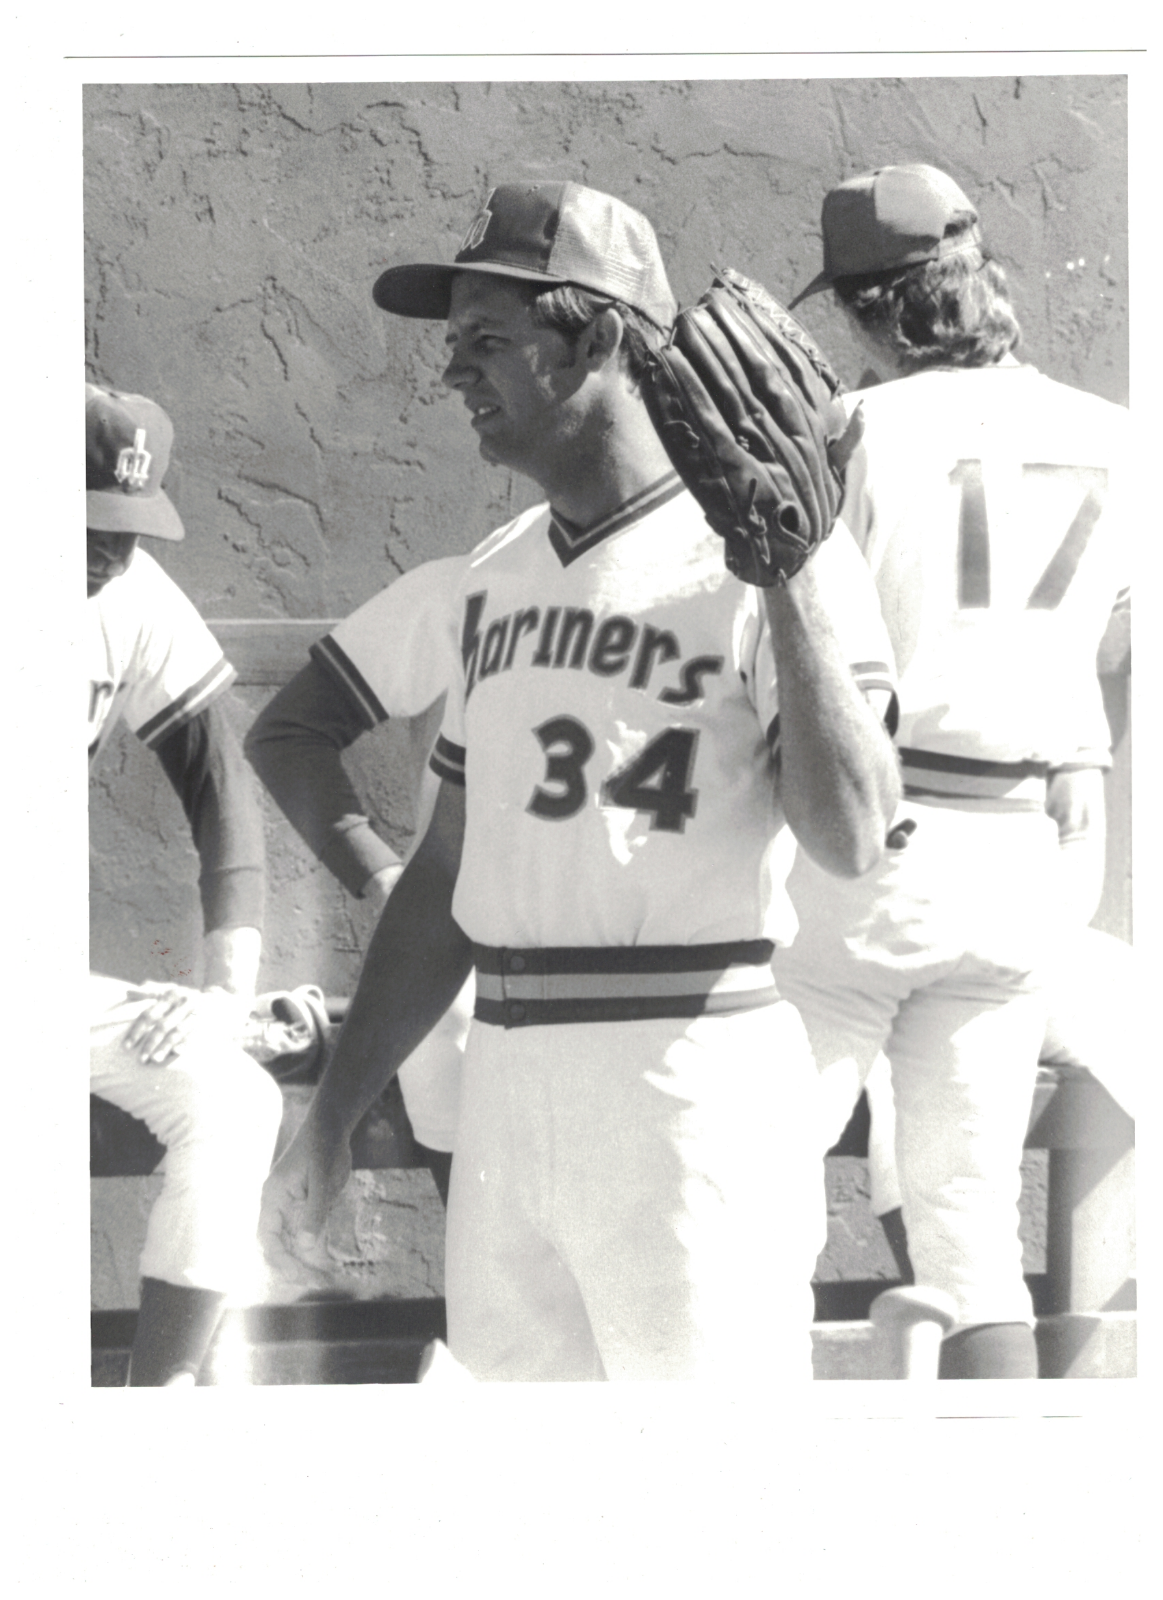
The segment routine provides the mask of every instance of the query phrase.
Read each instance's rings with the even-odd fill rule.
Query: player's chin
[[[111,575],[96,577],[91,574],[87,574],[87,597],[92,598],[101,592],[111,580]]]
[[[488,465],[506,465],[504,456],[487,438],[479,437],[479,455]]]

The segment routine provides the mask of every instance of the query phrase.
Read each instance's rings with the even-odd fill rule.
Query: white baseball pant
[[[90,1089],[140,1119],[166,1147],[163,1188],[150,1214],[140,1274],[180,1285],[243,1294],[252,1292],[260,1261],[256,1233],[262,1185],[269,1171],[282,1113],[282,1096],[273,1079],[238,1046],[187,1046],[167,1066],[148,1065],[123,1044],[128,1028],[153,1000],[130,999],[125,981],[90,974]]]
[[[1086,927],[1063,945],[1051,970],[1044,974],[1048,1016],[1040,1059],[1054,1064],[1087,1068],[1132,1117],[1138,1101],[1136,1064],[1141,1054],[1137,1038],[1132,946],[1098,930]],[[870,1111],[869,1156],[870,1195],[874,1214],[880,1216],[902,1205],[895,1153],[895,1108],[888,1061],[882,1056],[875,1061],[865,1085]]]
[[[819,1112],[820,1087],[800,1020],[783,1002],[732,1015],[673,1020],[550,1025],[511,1030],[475,1021],[470,1032],[448,1217],[446,1285],[450,1350],[475,1378],[534,1380],[811,1378],[812,1273],[826,1233]]]
[[[905,802],[896,821],[911,818],[918,825],[902,851],[888,851],[875,871],[858,880],[831,879],[800,852],[788,883],[801,925],[793,945],[775,954],[776,983],[802,1014],[825,1086],[827,1143],[837,1139],[879,1052],[888,1057],[896,1106],[896,1154],[901,1204],[918,1282],[953,1294],[959,1309],[958,1325],[1032,1320],[1032,1305],[1022,1275],[1018,1220],[1021,1156],[1046,1018],[1046,1000],[1035,973],[1050,957],[1060,925],[1057,830],[1045,814],[974,812]]]

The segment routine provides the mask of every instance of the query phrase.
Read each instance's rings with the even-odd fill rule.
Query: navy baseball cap
[[[177,511],[161,486],[169,465],[173,438],[172,422],[162,408],[144,396],[107,390],[86,382],[86,455],[87,527],[96,531],[128,533],[181,541],[185,531]]]
[[[886,167],[847,181],[825,195],[821,216],[825,268],[791,301],[791,307],[831,285],[834,279],[899,268],[970,250],[981,252],[976,210],[954,180],[936,168],[921,163]],[[974,225],[946,240],[944,230],[957,218]]]
[[[474,272],[534,283],[547,288],[570,284],[622,301],[668,332],[678,309],[667,279],[654,230],[646,217],[612,196],[569,182],[505,184],[494,188],[472,221],[452,264],[408,264],[389,268],[376,281],[372,295],[379,308],[398,315],[446,320],[453,277],[458,272]]]

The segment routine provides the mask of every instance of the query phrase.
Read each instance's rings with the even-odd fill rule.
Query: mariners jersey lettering
[[[461,662],[432,764],[441,777],[467,784],[467,837],[452,911],[471,939],[493,946],[683,944],[791,936],[795,923],[782,888],[794,843],[779,809],[773,751],[779,737],[774,657],[762,597],[726,573],[722,546],[693,500],[672,477],[584,536],[562,525],[544,505],[525,513],[469,556],[458,599]],[[843,529],[817,555],[818,574],[842,644],[865,684],[890,684],[887,643],[869,573]]]
[[[848,397],[865,405],[865,448],[852,462],[844,514],[876,575],[896,660],[902,709],[899,733],[909,785],[945,787],[961,761],[1031,765],[1108,760],[1108,737],[1095,670],[1095,652],[1114,607],[1127,601],[1129,529],[1124,477],[1129,419],[1124,409],[1046,378],[1032,368],[1010,361],[985,369],[931,371]],[[913,774],[908,750],[931,758]]]
[[[138,547],[128,569],[86,602],[86,648],[89,661],[88,746],[91,761],[106,743],[121,718],[151,749],[207,706],[228,687],[236,674],[194,606],[147,552]]]

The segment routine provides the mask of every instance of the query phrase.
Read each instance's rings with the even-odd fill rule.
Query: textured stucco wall
[[[953,173],[979,207],[987,238],[1012,277],[1028,357],[1053,376],[1121,402],[1128,398],[1125,79],[1114,77],[635,83],[97,86],[85,90],[87,374],[158,398],[176,421],[177,501],[190,533],[185,544],[151,548],[208,617],[339,617],[420,561],[464,549],[535,496],[530,484],[480,462],[462,410],[439,384],[441,326],[384,318],[369,299],[375,273],[397,259],[450,259],[479,200],[497,180],[572,177],[626,197],[654,220],[679,298],[689,302],[705,287],[710,261],[738,266],[786,297],[819,267],[818,213],[823,191],[849,175],[890,161],[927,159]],[[92,965],[131,977],[197,976],[196,864],[178,805],[151,755],[119,736],[92,779]],[[264,984],[316,981],[333,993],[350,990],[369,931],[368,916],[322,873],[280,818],[268,815],[270,886]],[[361,1175],[341,1224],[337,1262],[359,1293],[438,1293],[440,1212],[434,1193],[421,1195],[406,1239],[377,1245],[380,1209],[412,1202],[417,1174]],[[156,1181],[109,1180],[94,1187],[94,1294],[98,1305],[132,1304],[141,1231]],[[819,1269],[823,1279],[891,1273],[891,1259],[868,1215],[864,1163],[849,1163],[829,1177],[830,1244]],[[359,782],[395,845],[409,837],[407,738],[389,728],[353,753]],[[821,296],[804,314],[851,382],[861,371],[843,324]],[[259,708],[264,690],[239,693],[240,726]],[[1026,1219],[1027,1267],[1038,1266],[1037,1228]]]
[[[190,537],[155,551],[208,617],[339,617],[415,563],[466,547],[535,495],[528,482],[480,462],[462,410],[439,384],[441,326],[383,317],[369,299],[375,273],[395,259],[449,258],[484,192],[503,179],[573,177],[624,196],[654,220],[680,301],[704,288],[710,261],[739,266],[785,296],[817,270],[819,201],[827,187],[858,171],[902,158],[929,160],[951,172],[979,206],[988,242],[1010,272],[1030,358],[1053,376],[1123,402],[1127,397],[1126,80],[1114,77],[623,83],[91,86],[85,90],[87,371],[94,378],[154,395],[175,418],[180,479],[175,493]],[[197,951],[196,869],[177,805],[149,757],[123,738],[100,767],[93,787],[93,965],[138,976],[188,971]],[[272,817],[267,982],[349,987],[367,931],[365,920]],[[360,768],[397,843],[411,825],[400,779],[374,750],[360,753]],[[861,365],[826,297],[815,299],[805,316],[853,382]]]

